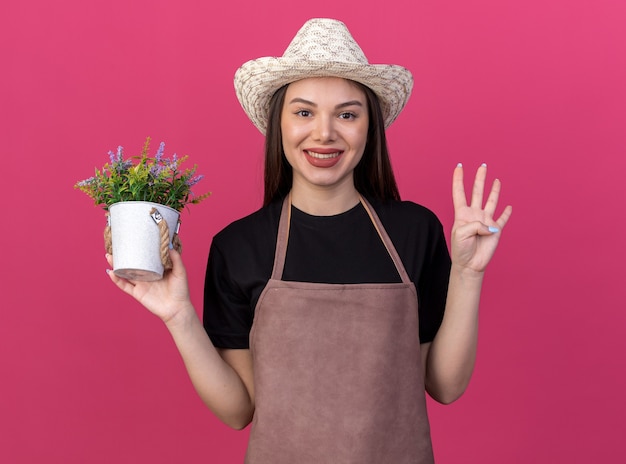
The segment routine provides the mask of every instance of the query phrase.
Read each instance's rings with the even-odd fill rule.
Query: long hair
[[[367,139],[362,158],[354,171],[354,184],[357,191],[363,195],[382,201],[391,200],[400,200],[400,196],[388,153],[383,116],[379,100],[375,93],[365,85],[354,82],[365,93],[368,107],[369,123]],[[270,101],[265,147],[264,202],[265,207],[276,199],[286,196],[292,187],[293,173],[284,153],[282,142],[281,115],[288,83],[275,92]]]

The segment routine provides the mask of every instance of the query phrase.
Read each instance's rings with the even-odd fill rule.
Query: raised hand
[[[174,250],[170,250],[170,256],[174,267],[165,273],[163,279],[152,282],[143,282],[127,280],[116,276],[113,271],[107,270],[110,278],[120,289],[133,297],[153,313],[162,319],[166,323],[183,310],[191,307],[186,272],[180,254]],[[108,262],[112,267],[112,256],[107,253],[106,257]]]
[[[502,231],[512,213],[512,209],[510,205],[506,207],[498,218],[494,217],[498,202],[501,186],[500,180],[495,179],[484,206],[483,201],[487,168],[485,164],[479,167],[474,181],[470,204],[467,203],[463,179],[463,168],[460,163],[456,168],[453,175],[452,191],[455,216],[451,238],[451,255],[453,266],[457,266],[463,269],[482,273],[493,256],[497,247]]]

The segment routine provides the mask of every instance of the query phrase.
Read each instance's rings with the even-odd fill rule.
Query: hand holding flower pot
[[[100,172],[97,168],[93,177],[79,182],[74,186],[94,199],[94,203],[107,211],[108,224],[105,230],[105,249],[113,255],[114,271],[117,276],[136,281],[148,281],[161,279],[165,269],[171,268],[168,249],[175,246],[180,253],[180,243],[178,236],[180,211],[187,205],[198,203],[208,197],[210,193],[194,196],[190,188],[202,179],[203,175],[196,175],[197,166],[183,171],[180,166],[188,157],[177,158],[175,153],[171,160],[163,157],[165,143],[161,143],[153,159],[148,156],[150,138],[147,138],[140,156],[124,161],[122,146],[118,147],[117,153],[109,152],[110,160]]]

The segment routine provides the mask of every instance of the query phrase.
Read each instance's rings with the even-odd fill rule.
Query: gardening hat
[[[270,99],[277,90],[286,84],[310,77],[339,77],[358,82],[370,88],[378,97],[381,104],[385,127],[389,126],[397,117],[407,102],[413,86],[413,79],[410,71],[401,66],[382,64],[370,64],[343,22],[332,19],[311,19],[302,26],[281,57],[264,57],[246,62],[235,73],[234,84],[237,96],[245,112],[256,127],[265,135],[266,131]]]

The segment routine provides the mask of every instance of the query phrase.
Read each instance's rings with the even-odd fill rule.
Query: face
[[[366,145],[369,120],[365,93],[354,83],[341,78],[325,77],[323,78],[307,78],[290,84],[287,89],[281,116],[282,143],[286,157],[293,170],[293,190],[316,188],[325,188],[354,189],[353,171],[361,159]]]

